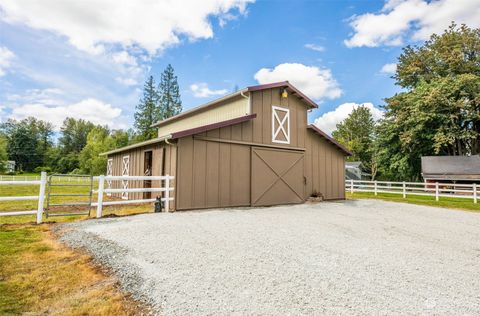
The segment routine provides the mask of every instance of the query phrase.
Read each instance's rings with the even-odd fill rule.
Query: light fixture
[[[282,93],[281,94],[282,98],[287,98],[288,96],[288,94],[287,89],[283,89]]]

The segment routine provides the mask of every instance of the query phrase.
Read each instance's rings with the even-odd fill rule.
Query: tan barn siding
[[[326,200],[339,199],[345,198],[344,184],[345,185],[344,175],[345,155],[337,148],[308,129],[305,134],[306,138],[306,175],[307,179],[306,194],[308,198],[314,191],[322,194]],[[312,172],[307,171],[310,167]]]
[[[129,175],[132,176],[139,176],[144,175],[144,153],[148,151],[152,151],[152,175],[157,176],[161,175],[163,160],[164,158],[165,160],[165,173],[175,177],[176,171],[176,149],[175,145],[168,145],[159,143],[129,150],[111,155],[108,157],[113,159],[112,168],[112,175],[121,176],[122,174],[123,156],[130,156]],[[144,180],[129,180],[129,188],[144,188]],[[143,199],[143,193],[135,193],[128,193],[128,199]],[[112,188],[122,188],[122,181],[113,181]],[[158,187],[162,184],[157,180],[152,182],[152,187]],[[112,194],[112,197],[121,198],[121,194]],[[175,202],[171,204],[171,209],[175,209]],[[153,197],[160,193],[153,192],[151,197]],[[175,180],[170,185],[175,186]],[[165,158],[163,156],[164,155],[163,150],[165,147]],[[175,191],[170,194],[175,194]]]
[[[249,205],[250,201],[250,146],[230,144],[207,141],[196,139],[192,136],[180,138],[178,145],[178,160],[177,197],[178,201],[177,209],[206,208]],[[210,136],[216,138],[221,135],[226,136],[230,131],[229,127],[209,132]],[[241,139],[242,129],[236,129],[231,132],[232,138],[237,137]]]

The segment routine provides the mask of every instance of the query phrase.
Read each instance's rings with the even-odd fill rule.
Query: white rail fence
[[[174,200],[170,193],[175,190],[171,185],[171,181],[175,178],[169,175],[163,176],[103,176],[93,177],[98,183],[98,189],[92,192],[98,194],[97,202],[94,202],[89,206],[97,208],[96,217],[98,218],[102,217],[103,207],[113,205],[131,204],[150,203],[155,202],[157,198],[130,200],[124,200],[104,201],[104,194],[112,193],[135,192],[164,192],[163,196],[161,200],[164,204],[164,209],[168,211],[170,207],[170,202]],[[0,196],[0,202],[5,201],[15,201],[38,200],[38,206],[36,210],[18,211],[12,211],[2,212],[0,207],[0,216],[36,215],[36,223],[41,224],[44,210],[45,194],[47,183],[47,174],[42,172],[39,180],[12,180],[0,181],[0,186],[21,185],[39,185],[39,191],[38,195],[30,196]],[[110,183],[113,181],[132,181],[134,180],[159,181],[165,185],[159,187],[143,188],[115,188],[105,187],[105,182]]]
[[[38,200],[37,210],[16,211],[12,212],[0,212],[0,216],[9,216],[28,215],[32,215],[36,214],[36,221],[39,225],[42,221],[42,217],[44,208],[45,192],[46,185],[47,181],[47,174],[44,172],[42,172],[39,180],[16,180],[0,181],[0,186],[4,185],[8,186],[15,185],[23,185],[21,186],[30,185],[39,185],[39,191],[38,195],[32,196],[0,196],[0,201],[19,201],[34,200]]]
[[[0,175],[0,181],[40,181],[41,179],[41,174],[40,176],[16,175]],[[55,181],[70,182],[85,182],[90,180],[87,178],[77,177],[71,176],[73,177],[62,177],[59,181],[58,179]]]
[[[380,193],[401,194],[405,198],[409,195],[432,196],[438,202],[440,197],[461,198],[472,199],[474,203],[477,203],[478,198],[477,183],[467,184],[461,184],[432,182],[403,182],[381,181],[346,180],[346,190],[351,193],[358,192],[368,192],[376,194]]]

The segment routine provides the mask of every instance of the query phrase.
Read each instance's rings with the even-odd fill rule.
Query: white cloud
[[[311,43],[310,43],[309,44],[305,44],[304,47],[318,52],[323,52],[325,51],[325,47],[315,44]]]
[[[253,77],[261,84],[269,83],[288,80],[292,84],[298,88],[310,98],[318,100],[323,98],[334,99],[341,96],[342,92],[337,82],[329,69],[324,69],[314,66],[308,66],[298,63],[285,63],[277,65],[274,69],[264,68],[260,69]]]
[[[384,64],[380,71],[382,72],[380,73],[393,74],[395,73],[397,68],[397,64],[394,63]]]
[[[442,33],[449,25],[454,20],[457,24],[464,23],[472,27],[480,27],[480,0],[435,0],[431,1],[421,0],[388,0],[385,4],[381,11],[377,13],[369,13],[354,16],[350,18],[350,25],[354,31],[350,39],[344,41],[347,47],[359,47],[363,46],[372,47],[383,45],[402,45],[405,39],[409,37],[413,40],[426,40],[434,33]]]
[[[314,124],[319,128],[330,135],[336,129],[336,125],[348,117],[348,116],[352,111],[360,106],[364,106],[370,110],[375,121],[383,118],[383,112],[379,109],[375,107],[372,103],[364,103],[360,104],[356,103],[345,103],[340,105],[333,111],[328,112],[319,117],[315,119]]]
[[[35,89],[26,91],[25,95],[11,95],[6,98],[12,104],[6,105],[10,110],[9,117],[20,120],[32,116],[38,119],[44,120],[52,123],[58,131],[65,118],[69,117],[87,120],[97,124],[113,126],[116,128],[123,128],[125,125],[121,116],[122,110],[109,104],[94,98],[87,98],[75,103],[68,103],[63,100],[65,94],[62,90],[56,89]]]
[[[223,95],[227,93],[229,91],[226,89],[212,90],[209,88],[207,83],[202,82],[200,83],[195,83],[191,85],[190,84],[190,89],[194,96],[196,97],[203,98],[207,97]]]
[[[10,68],[12,64],[12,60],[15,58],[15,54],[6,47],[0,46],[0,77],[5,75],[8,68]]]
[[[178,44],[183,37],[193,40],[212,38],[213,32],[211,18],[216,17],[224,23],[232,18],[232,11],[242,15],[246,9],[247,4],[255,0],[206,0],[202,1],[192,0],[179,1],[171,0],[156,1],[146,0],[129,1],[107,0],[85,0],[81,1],[69,0],[45,0],[41,1],[21,0],[0,0],[0,6],[3,12],[0,17],[3,21],[13,24],[23,24],[36,29],[47,30],[66,37],[71,44],[81,50],[94,54],[102,53],[110,46],[118,45],[124,48],[142,48],[152,55],[170,46]]]

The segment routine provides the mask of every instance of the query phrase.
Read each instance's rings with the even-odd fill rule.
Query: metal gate
[[[47,203],[45,211],[46,217],[57,216],[90,215],[90,211],[92,206],[93,180],[93,177],[89,175],[75,175],[56,174],[49,176],[47,186]]]
[[[289,150],[272,149],[252,147],[251,188],[251,205],[254,206],[302,203],[304,201],[305,191],[304,160],[304,152]]]

